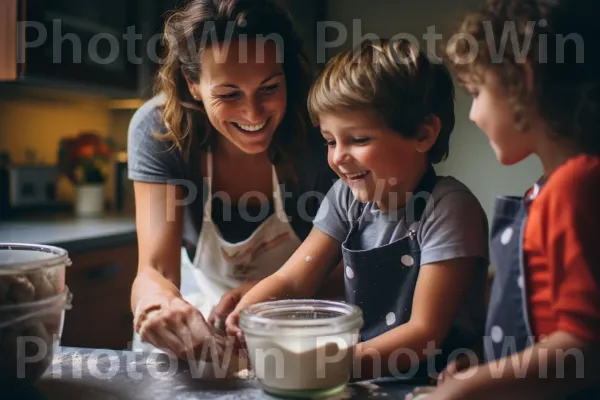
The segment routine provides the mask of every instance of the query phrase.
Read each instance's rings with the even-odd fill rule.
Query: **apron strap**
[[[289,222],[283,204],[281,189],[279,182],[275,165],[272,165],[272,185],[274,206],[274,210],[277,216],[281,221],[285,222]]]
[[[207,185],[207,197],[206,195],[207,200],[204,206],[204,220],[212,220],[212,190],[213,168],[213,160],[211,151],[206,151],[206,165],[207,175],[206,179]]]

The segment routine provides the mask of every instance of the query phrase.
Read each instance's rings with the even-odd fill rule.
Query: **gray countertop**
[[[83,399],[90,400],[180,400],[211,399],[230,400],[277,399],[263,392],[260,382],[254,379],[226,379],[199,373],[198,365],[171,358],[165,354],[95,349],[69,348],[61,348],[56,354],[53,362],[38,384],[36,388],[25,393],[14,393],[14,398],[57,400]],[[330,399],[371,399],[375,397],[382,397],[386,399],[403,399],[416,385],[407,381],[385,380],[351,383],[343,393],[334,396]]]
[[[4,221],[0,222],[0,242],[7,243],[28,243],[52,245],[64,248],[70,252],[78,252],[92,250],[104,247],[108,247],[135,242],[137,237],[135,227],[135,218],[130,215],[111,215],[95,218],[77,218],[70,216],[62,216],[39,218],[30,218]]]

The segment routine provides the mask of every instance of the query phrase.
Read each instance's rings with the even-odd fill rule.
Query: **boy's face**
[[[396,204],[404,205],[405,195],[420,178],[426,165],[427,154],[421,150],[417,139],[403,137],[397,132],[387,127],[381,117],[376,112],[365,110],[331,112],[319,115],[321,132],[327,143],[329,165],[350,188],[357,199],[362,202],[376,202],[382,210],[394,209]]]
[[[498,160],[505,165],[511,165],[517,163],[530,155],[533,151],[533,138],[530,132],[520,132],[515,128],[514,115],[506,94],[494,73],[488,71],[485,75],[482,83],[465,85],[473,99],[469,117],[489,138],[491,146],[495,152]]]

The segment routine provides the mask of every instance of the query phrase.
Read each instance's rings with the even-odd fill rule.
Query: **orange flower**
[[[95,152],[94,146],[92,145],[87,145],[80,147],[78,150],[78,157],[86,158],[93,157]]]

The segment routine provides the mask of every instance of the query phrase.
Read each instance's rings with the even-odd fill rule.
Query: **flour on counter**
[[[134,361],[129,364],[133,365],[137,365],[156,366],[165,366],[169,365],[169,362],[164,361],[155,359],[147,358],[148,359],[138,361]]]
[[[359,382],[353,383],[357,386],[359,386],[370,391],[375,391],[379,389],[381,387],[369,381],[365,381],[363,382]]]
[[[237,379],[245,380],[252,379],[256,379],[256,377],[253,371],[248,369],[244,369],[234,373],[233,376]]]
[[[380,392],[379,390],[381,387],[376,384],[372,382],[366,381],[362,381],[364,382],[357,382],[353,384],[353,385],[361,387],[367,390],[368,390],[368,394],[369,398],[380,397],[384,397],[388,396],[388,394],[384,392]]]
[[[69,364],[75,362],[75,361],[79,363],[84,363],[87,357],[86,355],[75,351],[76,352],[59,353],[55,354],[51,364],[56,365]]]

